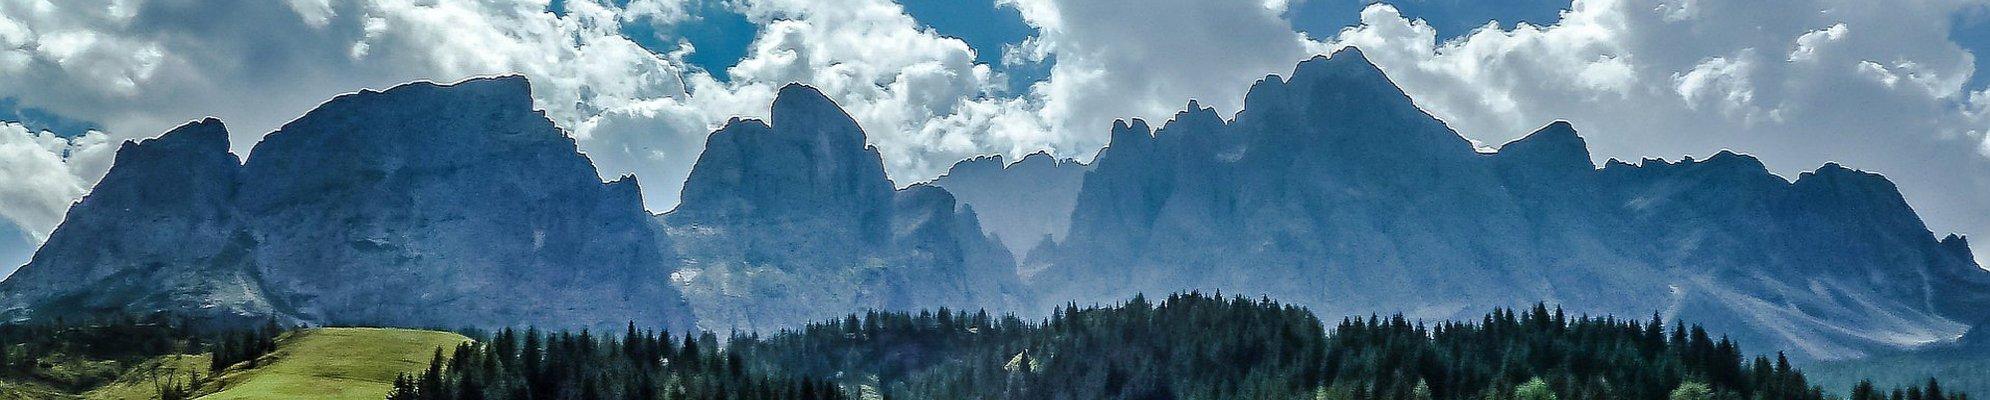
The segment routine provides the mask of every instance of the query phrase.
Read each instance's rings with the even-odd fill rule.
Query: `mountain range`
[[[0,285],[0,313],[14,319],[168,312],[212,324],[231,325],[272,319],[288,323],[446,327],[518,325],[609,327],[628,323],[687,328],[692,322],[687,303],[667,279],[674,256],[658,245],[662,231],[647,221],[633,178],[603,184],[570,138],[532,107],[527,81],[519,77],[499,77],[443,85],[419,83],[337,97],[264,137],[244,163],[228,151],[228,133],[220,121],[209,119],[182,125],[156,139],[123,144],[105,178],[71,212],[29,263]]]
[[[1699,321],[1755,346],[1787,350],[1797,357],[1827,359],[1860,357],[1872,351],[1951,341],[1990,315],[1990,274],[1975,265],[1963,238],[1932,235],[1888,179],[1831,163],[1789,181],[1775,175],[1750,156],[1724,151],[1702,160],[1591,163],[1585,142],[1568,122],[1556,122],[1486,153],[1423,111],[1355,48],[1302,62],[1288,79],[1268,77],[1250,88],[1243,110],[1228,120],[1194,103],[1157,128],[1138,120],[1115,124],[1109,145],[1093,162],[1073,210],[1069,235],[1052,249],[1034,251],[1031,262],[1053,266],[1031,279],[1045,298],[1105,301],[1137,293],[1197,288],[1270,296],[1332,316],[1378,312],[1435,320],[1462,318],[1488,305],[1519,306],[1544,300],[1592,315],[1650,315]]]
[[[524,77],[479,78],[446,85],[422,82],[337,97],[264,137],[244,161],[231,154],[222,122],[203,119],[120,149],[114,166],[20,271],[0,284],[0,317],[21,320],[92,315],[169,313],[219,325],[275,320],[325,325],[615,327],[632,323],[672,328],[775,330],[867,309],[974,308],[1037,315],[1064,303],[1111,303],[1142,293],[1206,290],[1275,298],[1329,316],[1399,313],[1426,320],[1469,318],[1490,307],[1552,302],[1578,313],[1694,320],[1729,333],[1753,348],[1785,349],[1802,358],[1837,359],[1954,340],[1990,318],[1990,274],[1974,263],[1964,238],[1932,234],[1885,177],[1833,164],[1785,180],[1748,155],[1724,151],[1706,159],[1615,161],[1596,166],[1575,127],[1558,121],[1494,151],[1482,150],[1421,109],[1355,48],[1301,62],[1289,77],[1268,76],[1249,89],[1242,111],[1228,118],[1194,102],[1157,127],[1138,119],[1113,123],[1109,144],[1089,165],[1039,152],[1010,162],[998,155],[965,160],[935,181],[897,185],[855,120],[815,89],[795,83],[779,90],[767,120],[735,118],[710,135],[674,209],[656,216],[643,211],[634,176],[603,183],[569,136],[536,110]]]

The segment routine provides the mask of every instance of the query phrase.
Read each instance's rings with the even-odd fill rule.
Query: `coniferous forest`
[[[583,333],[501,330],[475,343],[438,351],[426,372],[401,378],[391,399],[1490,399],[1834,399],[1780,355],[1751,356],[1732,341],[1694,325],[1675,322],[1568,315],[1545,304],[1522,310],[1497,309],[1475,322],[1428,323],[1395,317],[1347,318],[1329,326],[1305,309],[1268,300],[1189,293],[1172,295],[1157,303],[1140,296],[1115,306],[1066,306],[1040,321],[942,309],[915,313],[871,312],[764,336],[735,333],[723,341],[710,333],[681,337],[631,328],[617,337]],[[1912,388],[1877,388],[1869,383],[1837,389],[1855,399],[1930,400],[1967,399],[1966,394],[1945,392],[1933,381]]]

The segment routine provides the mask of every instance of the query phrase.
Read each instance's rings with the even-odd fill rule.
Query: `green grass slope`
[[[206,354],[191,355],[187,354],[174,354],[156,357],[134,365],[122,375],[110,382],[85,393],[82,398],[92,400],[143,400],[158,398],[160,386],[184,385],[195,378],[210,375],[208,371],[210,356]]]
[[[308,398],[317,399],[382,399],[390,391],[393,380],[400,374],[418,372],[425,369],[436,348],[451,347],[470,339],[454,333],[434,331],[370,328],[322,328],[296,331],[279,338],[277,350],[260,360],[256,368],[233,367],[222,375],[215,384],[221,390],[198,398],[206,400]]]

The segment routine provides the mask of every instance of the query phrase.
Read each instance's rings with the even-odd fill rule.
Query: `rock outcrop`
[[[945,174],[930,182],[953,193],[964,206],[972,207],[986,233],[997,238],[1019,261],[1025,259],[1038,243],[1063,239],[1069,229],[1069,219],[1088,166],[1069,159],[1058,159],[1044,152],[1036,152],[1009,163],[1000,155],[976,157],[958,162]]]
[[[0,284],[0,299],[9,318],[77,319],[94,315],[147,315],[162,311],[170,311],[213,324],[230,325],[258,322],[265,318],[289,319],[288,307],[268,297],[252,263],[255,241],[233,204],[242,165],[229,150],[228,133],[220,120],[205,119],[180,126],[155,139],[125,143],[118,149],[113,166],[94,191],[72,207],[67,218],[36,253],[32,261]]]
[[[1155,130],[1140,120],[1115,124],[1110,145],[1087,172],[1066,240],[1036,253],[1053,267],[1029,279],[1048,302],[1108,302],[1134,294],[1201,289],[1274,298],[1307,306],[1327,317],[1394,311],[1425,319],[1467,318],[1488,308],[1551,301],[1581,312],[1634,316],[1655,313],[1707,323],[1759,349],[1786,349],[1803,358],[1851,358],[1876,350],[1952,340],[1990,314],[1990,274],[1977,267],[1958,238],[1938,242],[1885,178],[1833,164],[1785,181],[1751,157],[1726,151],[1704,160],[1591,163],[1584,141],[1568,123],[1555,122],[1488,155],[1475,150],[1469,142],[1421,110],[1358,52],[1351,49],[1301,63],[1289,79],[1269,77],[1251,88],[1244,109],[1228,122],[1195,104]]]
[[[712,133],[684,188],[680,206],[660,217],[685,264],[674,278],[692,300],[706,329],[779,329],[871,308],[900,310],[935,308],[1010,310],[1019,302],[1020,289],[1009,254],[982,233],[972,212],[958,207],[953,195],[937,187],[919,185],[895,191],[876,150],[865,143],[865,135],[852,118],[814,88],[790,84],[780,90],[772,108],[773,124],[751,119],[736,119]]]
[[[216,323],[277,319],[296,323],[445,327],[527,326],[613,328],[629,323],[678,329],[692,326],[692,312],[667,278],[676,261],[642,208],[633,178],[604,184],[570,138],[532,107],[529,86],[523,77],[506,76],[441,85],[423,82],[339,96],[266,136],[244,165],[228,152],[227,135],[218,121],[203,120],[120,150],[113,170],[71,214],[31,263],[0,285],[10,318],[110,313],[171,313]]]

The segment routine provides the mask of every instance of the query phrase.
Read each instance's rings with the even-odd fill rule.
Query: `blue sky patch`
[[[1003,45],[1016,45],[1037,32],[1026,23],[1018,10],[1013,7],[997,5],[993,0],[900,0],[901,4],[908,15],[940,34],[961,39],[977,52],[976,61],[999,66]]]
[[[645,24],[627,24],[624,28],[625,33],[639,44],[655,52],[664,53],[676,48],[676,42],[681,39],[692,44],[695,50],[686,60],[690,64],[704,69],[721,81],[730,80],[728,69],[744,58],[761,28],[719,0],[699,0],[690,20],[679,23],[668,32],[657,32],[655,27]]]
[[[1976,70],[1967,85],[1968,90],[1980,90],[1990,86],[1990,5],[1980,5],[1960,11],[1953,19],[1950,35],[1952,40],[1976,57]]]
[[[10,121],[20,123],[31,130],[47,130],[60,137],[74,137],[79,136],[92,129],[96,129],[97,124],[87,121],[73,119],[35,108],[21,106],[17,97],[0,98],[0,121]]]
[[[989,65],[993,70],[1006,74],[1009,90],[1017,92],[1025,91],[1030,84],[1047,78],[1052,61],[1048,60],[1041,63],[1022,63],[1015,65],[1003,65],[1002,54],[1005,46],[1013,46],[1038,33],[1035,28],[1027,24],[1018,10],[1011,6],[998,5],[994,0],[899,0],[907,14],[927,27],[942,35],[958,38],[975,50],[977,62]]]
[[[1436,29],[1440,41],[1467,34],[1491,20],[1497,20],[1503,29],[1511,29],[1518,21],[1538,25],[1549,25],[1558,21],[1560,12],[1571,6],[1571,0],[1413,0],[1391,1],[1359,0],[1298,0],[1287,10],[1286,17],[1296,29],[1315,39],[1325,39],[1336,35],[1342,28],[1359,24],[1359,12],[1370,4],[1381,2],[1393,5],[1406,17],[1423,19]]]

